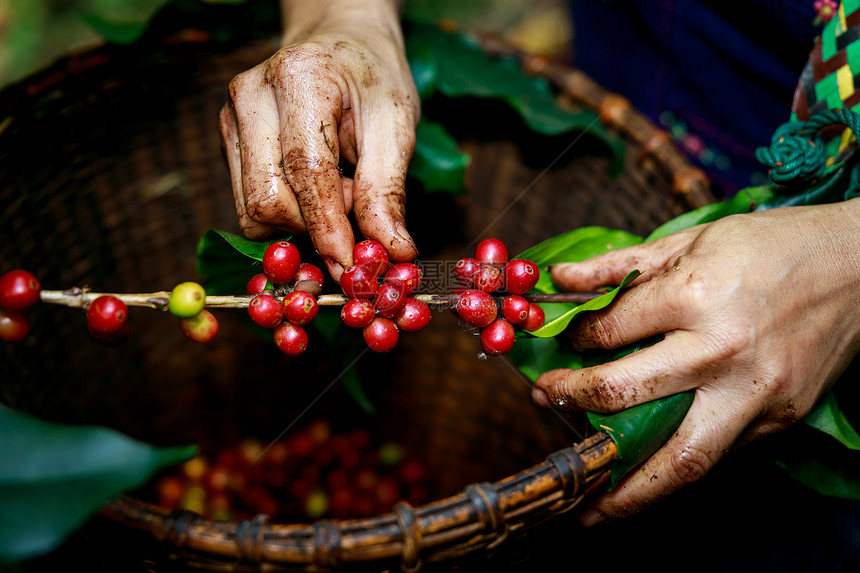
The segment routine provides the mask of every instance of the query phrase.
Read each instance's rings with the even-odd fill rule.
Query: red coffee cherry
[[[287,283],[294,277],[300,265],[301,261],[300,254],[297,247],[287,241],[278,241],[268,246],[264,253],[262,262],[264,272],[271,282],[276,285]]]
[[[377,291],[379,286],[378,280],[376,274],[369,268],[362,265],[354,265],[345,269],[341,277],[341,288],[344,294],[349,298],[362,298],[367,299],[372,298]]]
[[[259,273],[250,279],[248,283],[247,282],[246,293],[249,295],[257,295],[265,291],[267,286],[268,280],[267,276],[263,273]]]
[[[109,295],[97,297],[87,309],[87,322],[90,329],[98,333],[105,334],[110,334],[115,332],[122,328],[127,321],[128,315],[128,309],[125,303],[113,296]]]
[[[197,315],[190,317],[179,319],[180,329],[186,337],[195,342],[202,343],[209,343],[217,336],[219,329],[219,324],[216,317],[207,309],[203,309]]]
[[[529,308],[529,313],[528,317],[524,323],[522,323],[522,328],[527,331],[533,331],[538,329],[544,325],[545,319],[545,314],[542,308],[538,305],[534,303],[530,303]]]
[[[491,237],[480,242],[476,248],[475,254],[475,258],[478,262],[492,264],[501,266],[508,261],[508,252],[506,247],[502,241]]]
[[[315,297],[308,292],[297,290],[286,295],[283,300],[284,315],[287,320],[296,325],[304,325],[310,323],[316,316],[318,312],[318,303]]]
[[[472,286],[474,283],[474,277],[480,269],[480,264],[475,258],[462,258],[456,264],[454,270],[455,277],[463,284],[467,286]]]
[[[393,349],[396,345],[399,339],[399,331],[395,323],[391,319],[383,317],[375,317],[372,322],[363,328],[363,337],[370,349],[376,352],[387,352]]]
[[[513,345],[515,340],[515,331],[513,326],[503,318],[499,318],[489,325],[481,330],[480,337],[481,345],[484,352],[490,355],[497,356],[509,352]]]
[[[276,298],[268,294],[258,294],[249,302],[248,311],[249,315],[256,324],[264,328],[273,328],[282,322],[284,315],[284,309],[280,301]]]
[[[386,273],[384,277],[384,282],[393,284],[402,288],[405,295],[408,296],[414,293],[420,286],[423,275],[423,271],[419,266],[412,263],[399,263],[392,266]]]
[[[103,333],[94,330],[89,322],[87,328],[92,339],[107,347],[116,347],[126,342],[130,336],[130,326],[127,322],[115,332]]]
[[[519,295],[511,295],[504,298],[501,305],[501,315],[512,324],[519,324],[525,322],[528,317],[530,308],[530,303],[523,297]]]
[[[41,285],[34,275],[27,271],[18,269],[10,271],[0,277],[0,309],[10,312],[17,312],[25,310],[35,305],[40,299]]]
[[[388,318],[394,318],[404,307],[407,299],[402,287],[391,283],[384,283],[378,290],[374,298],[374,305],[378,313],[382,316]]]
[[[364,299],[352,299],[344,305],[341,311],[341,317],[343,322],[348,326],[354,328],[362,328],[370,323],[375,318],[376,309],[371,301]]]
[[[397,315],[395,319],[395,323],[401,330],[409,332],[416,332],[426,327],[431,320],[431,312],[427,304],[422,301],[412,297],[408,297],[404,307]]]
[[[497,267],[490,264],[481,264],[480,268],[474,276],[474,287],[485,292],[495,292],[501,288],[502,284],[502,276],[501,271]]]
[[[461,319],[472,326],[481,327],[485,327],[489,325],[496,319],[498,312],[497,306],[492,296],[483,291],[470,289],[465,291],[460,295],[456,306],[456,310]]]
[[[294,286],[299,282],[308,280],[317,282],[321,287],[324,282],[324,275],[322,270],[316,265],[302,261],[289,285]]]
[[[29,316],[25,313],[17,312],[0,312],[0,340],[8,342],[16,342],[24,339],[29,333],[31,329],[31,324]]]
[[[506,264],[504,268],[504,287],[507,292],[518,295],[524,294],[534,288],[539,279],[540,273],[538,266],[532,261],[524,259],[514,259]]]
[[[284,322],[274,329],[274,341],[278,348],[284,353],[288,355],[295,356],[302,353],[306,350],[308,342],[308,337],[304,328],[289,322]]]
[[[354,247],[353,260],[353,265],[363,265],[367,267],[377,276],[381,276],[385,273],[389,266],[389,256],[386,250],[382,244],[375,240],[369,239],[357,243]]]

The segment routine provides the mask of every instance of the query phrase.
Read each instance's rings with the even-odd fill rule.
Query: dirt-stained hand
[[[396,11],[387,1],[364,4],[344,3],[338,11],[326,3],[317,3],[289,18],[282,48],[268,60],[234,78],[229,87],[229,98],[220,115],[220,125],[231,175],[237,214],[241,228],[249,238],[265,238],[277,229],[308,233],[333,278],[338,282],[343,269],[351,264],[355,237],[346,214],[353,208],[362,236],[380,241],[394,260],[411,260],[418,253],[405,227],[404,188],[407,168],[415,145],[415,129],[420,115],[420,104],[404,54],[403,42]],[[340,176],[339,163],[341,156],[356,166],[354,180]]]
[[[779,430],[801,419],[846,367],[860,346],[860,199],[826,206],[785,208],[734,216],[682,231],[659,240],[610,253],[582,263],[555,265],[551,274],[558,285],[569,290],[586,290],[619,282],[628,271],[638,267],[644,274],[606,310],[586,314],[571,332],[573,343],[580,348],[615,348],[656,335],[665,335],[659,343],[612,362],[579,370],[560,369],[546,372],[537,380],[533,395],[537,403],[564,409],[608,413],[695,388],[694,402],[678,430],[660,450],[625,478],[617,488],[595,500],[581,518],[586,526],[631,514],[706,474],[730,448]]]

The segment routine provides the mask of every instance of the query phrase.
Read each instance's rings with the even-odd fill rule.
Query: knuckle
[[[563,377],[556,377],[548,389],[549,396],[555,406],[563,410],[572,408],[573,398],[572,386],[567,378]]]
[[[627,490],[616,490],[617,492],[613,497],[611,501],[607,501],[603,509],[606,514],[616,518],[622,518],[634,515],[645,509],[656,500],[652,499],[642,499],[640,494]]]
[[[246,214],[241,214],[238,219],[239,226],[243,234],[248,238],[252,240],[256,240],[263,239],[270,235],[270,230],[266,227],[254,221]]]
[[[631,404],[631,400],[635,399],[637,393],[634,386],[626,381],[616,376],[598,373],[597,381],[588,392],[589,401],[596,407],[605,411],[616,411],[624,408]]]
[[[697,315],[704,313],[713,303],[712,290],[713,286],[711,281],[708,277],[701,274],[691,273],[686,279],[685,288],[681,289],[681,294],[678,300],[678,309],[682,308]]]
[[[692,445],[687,445],[676,455],[671,457],[670,468],[673,476],[676,481],[681,484],[690,484],[704,477],[714,464],[714,462],[707,452]]]
[[[228,84],[228,91],[229,101],[234,105],[243,98],[250,88],[250,71],[245,71],[233,77]]]
[[[328,95],[337,87],[334,83],[326,80],[332,75],[331,60],[330,56],[323,51],[315,47],[306,45],[283,48],[275,53],[266,63],[263,74],[265,81],[284,90],[293,85],[312,85],[319,95]],[[321,89],[324,93],[320,94]]]
[[[252,220],[261,223],[266,223],[271,219],[271,215],[277,208],[276,203],[270,195],[257,193],[249,196],[246,202],[246,206],[248,217]]]
[[[733,323],[723,325],[712,333],[714,342],[713,346],[714,362],[722,363],[728,360],[738,356],[749,350],[754,345],[755,339],[755,330],[752,325],[736,321],[731,322]]]
[[[577,339],[580,344],[584,343],[605,349],[616,348],[619,344],[619,326],[616,319],[610,316],[594,314],[584,320],[577,331]]]
[[[285,175],[291,179],[302,182],[307,182],[303,185],[297,185],[301,188],[297,192],[305,192],[313,181],[315,184],[317,178],[327,173],[337,173],[337,166],[329,159],[316,157],[309,155],[302,147],[297,147],[288,151],[283,158],[283,170]]]

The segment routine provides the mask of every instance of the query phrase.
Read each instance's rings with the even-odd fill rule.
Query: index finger
[[[695,267],[694,255],[682,255],[673,262],[671,268],[648,281],[629,287],[607,308],[581,314],[578,321],[570,330],[571,343],[578,349],[595,348],[612,349],[680,329],[691,329],[706,310],[709,302],[705,290],[687,272],[688,267]]]
[[[339,157],[337,127],[340,115],[342,97],[337,85],[321,76],[318,69],[314,69],[310,61],[306,67],[301,61],[286,63],[289,53],[284,53],[281,65],[276,66],[277,72],[270,77],[280,95],[277,100],[281,137],[282,165],[285,178],[295,195],[315,248],[325,262],[333,279],[338,282],[344,269],[351,265],[354,237],[346,212],[342,183],[338,167]]]
[[[634,284],[645,282],[665,270],[680,253],[687,248],[694,237],[701,233],[701,228],[693,227],[653,241],[611,251],[581,262],[552,264],[551,273],[553,281],[562,289],[574,291],[579,290],[585,291],[607,286],[619,284],[627,273],[634,269],[638,269],[642,273],[636,280]]]

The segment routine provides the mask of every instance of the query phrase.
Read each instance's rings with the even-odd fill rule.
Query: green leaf
[[[612,171],[619,171],[624,159],[624,145],[620,139],[608,133],[599,122],[596,113],[591,110],[570,110],[562,108],[557,102],[552,88],[546,79],[525,74],[515,59],[488,55],[478,43],[460,34],[444,32],[437,26],[413,21],[406,30],[406,49],[412,71],[420,74],[415,79],[421,93],[428,95],[436,91],[448,97],[471,97],[501,99],[519,113],[528,127],[534,131],[548,135],[557,135],[573,131],[586,132],[604,144],[612,155]]]
[[[860,452],[848,448],[825,434],[803,423],[773,438],[771,442],[770,454],[777,465],[787,471],[790,477],[824,495],[850,499],[860,499]]]
[[[356,402],[363,411],[368,414],[375,414],[376,410],[372,403],[365,393],[362,382],[354,365],[344,371],[344,375],[341,379],[341,383],[345,389]]]
[[[777,465],[786,470],[791,478],[809,487],[823,495],[849,499],[860,499],[860,456],[855,456],[849,462],[841,458],[805,457],[799,457],[790,461],[783,459],[776,460]]]
[[[615,414],[607,415],[588,413],[589,422],[597,429],[606,431],[612,438],[618,448],[619,458],[611,467],[611,481],[613,488],[627,472],[647,459],[667,441],[683,420],[694,399],[694,391],[688,391],[633,407]]]
[[[438,63],[433,54],[431,47],[424,43],[412,41],[411,34],[406,37],[406,46],[408,57],[408,64],[420,98],[423,100],[429,97],[435,92],[438,75]]]
[[[804,418],[804,422],[810,426],[819,430],[833,437],[847,447],[853,450],[860,450],[860,436],[852,426],[843,412],[839,409],[835,395],[832,391],[826,393],[819,401],[817,405]]]
[[[421,118],[416,133],[416,144],[409,170],[409,174],[422,182],[426,191],[446,191],[454,193],[461,193],[465,192],[464,180],[465,176],[465,170],[471,158],[460,150],[457,141],[451,136],[443,126]]]
[[[621,290],[630,284],[641,273],[637,270],[633,270],[625,276],[620,285],[616,287],[609,292],[587,302],[577,306],[549,322],[537,330],[530,332],[533,336],[543,338],[554,337],[561,333],[576,316],[583,312],[598,310],[605,308],[617,297]]]
[[[241,254],[258,261],[262,262],[265,251],[271,244],[281,241],[290,241],[291,235],[280,237],[266,241],[260,241],[248,239],[242,236],[221,230],[210,230],[206,234],[212,232],[219,236]]]
[[[95,30],[95,31],[109,42],[121,45],[130,45],[139,39],[143,34],[148,24],[148,21],[114,21],[108,20],[95,13],[81,13],[82,19]]]
[[[580,228],[554,236],[524,251],[516,257],[530,260],[534,262],[542,269],[554,264],[566,262],[580,262],[598,255],[617,249],[642,243],[642,238],[624,231],[595,226]],[[535,288],[535,292],[554,293],[560,292],[547,272],[542,272]]]
[[[670,220],[653,231],[645,240],[646,242],[661,238],[678,231],[701,224],[715,221],[729,215],[751,212],[761,205],[772,199],[775,195],[775,190],[770,187],[763,186],[744,189],[740,191],[732,198],[728,200],[703,206],[697,209],[683,214]]]
[[[113,430],[94,426],[72,426],[46,422],[16,411],[0,408],[0,459],[5,460],[0,466],[0,560],[17,561],[30,558],[50,551],[95,512],[109,498],[140,486],[155,472],[196,455],[196,446],[157,448],[131,439]]]
[[[200,276],[205,278],[205,285],[208,295],[228,295],[245,294],[248,279],[262,271],[261,263],[263,254],[268,245],[279,240],[289,240],[290,236],[282,237],[268,241],[253,241],[232,233],[220,230],[210,229],[203,234],[197,245],[197,271]]]

